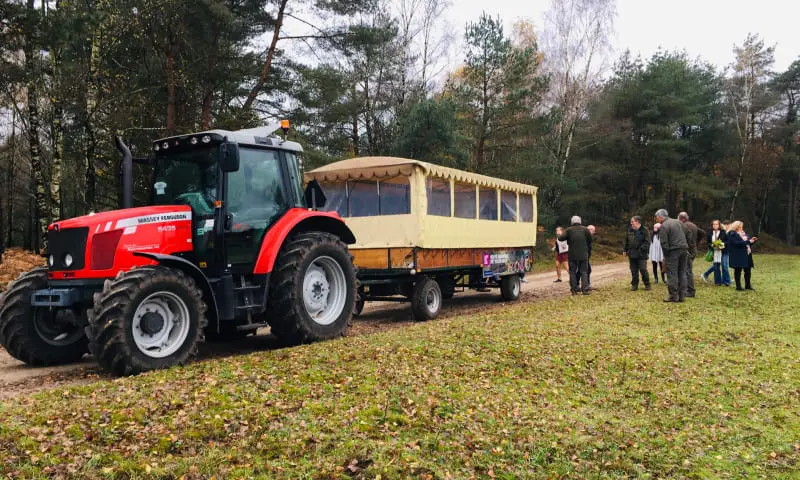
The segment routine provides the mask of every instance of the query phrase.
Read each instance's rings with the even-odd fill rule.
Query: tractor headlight
[[[64,257],[64,266],[68,268],[72,266],[74,260],[71,254],[67,253]]]
[[[48,263],[49,267],[53,267],[55,262],[54,257],[55,256],[51,254],[48,258]]]

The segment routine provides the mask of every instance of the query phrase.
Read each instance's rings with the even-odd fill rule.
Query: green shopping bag
[[[714,254],[713,249],[709,249],[706,254],[705,256],[705,260],[708,262],[712,262],[713,260]]]

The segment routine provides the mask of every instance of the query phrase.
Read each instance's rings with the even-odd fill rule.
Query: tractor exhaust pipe
[[[115,137],[117,149],[123,154],[122,165],[122,181],[123,191],[122,208],[132,208],[132,195],[133,169],[132,164],[133,164],[131,151],[119,135]]]

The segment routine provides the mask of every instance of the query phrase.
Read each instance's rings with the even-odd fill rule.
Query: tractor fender
[[[217,303],[214,292],[208,279],[204,273],[193,263],[183,258],[173,255],[143,252],[133,252],[133,255],[147,258],[156,262],[160,265],[180,270],[193,279],[202,292],[208,306],[208,316],[209,324],[215,324],[218,319],[218,312]]]
[[[254,274],[267,274],[271,272],[274,266],[277,256],[287,237],[298,233],[312,231],[326,232],[335,235],[348,245],[355,243],[355,236],[339,215],[334,212],[325,212],[313,211],[301,208],[293,208],[286,212],[267,232],[264,236],[261,247],[254,269]]]

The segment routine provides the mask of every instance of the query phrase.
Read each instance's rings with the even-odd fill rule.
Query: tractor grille
[[[53,264],[49,269],[60,271],[78,270],[83,269],[85,265],[86,247],[88,235],[88,227],[65,229],[57,231],[53,230],[48,231],[48,258],[53,255]],[[73,260],[71,265],[67,267],[64,262],[67,254],[71,255]]]

